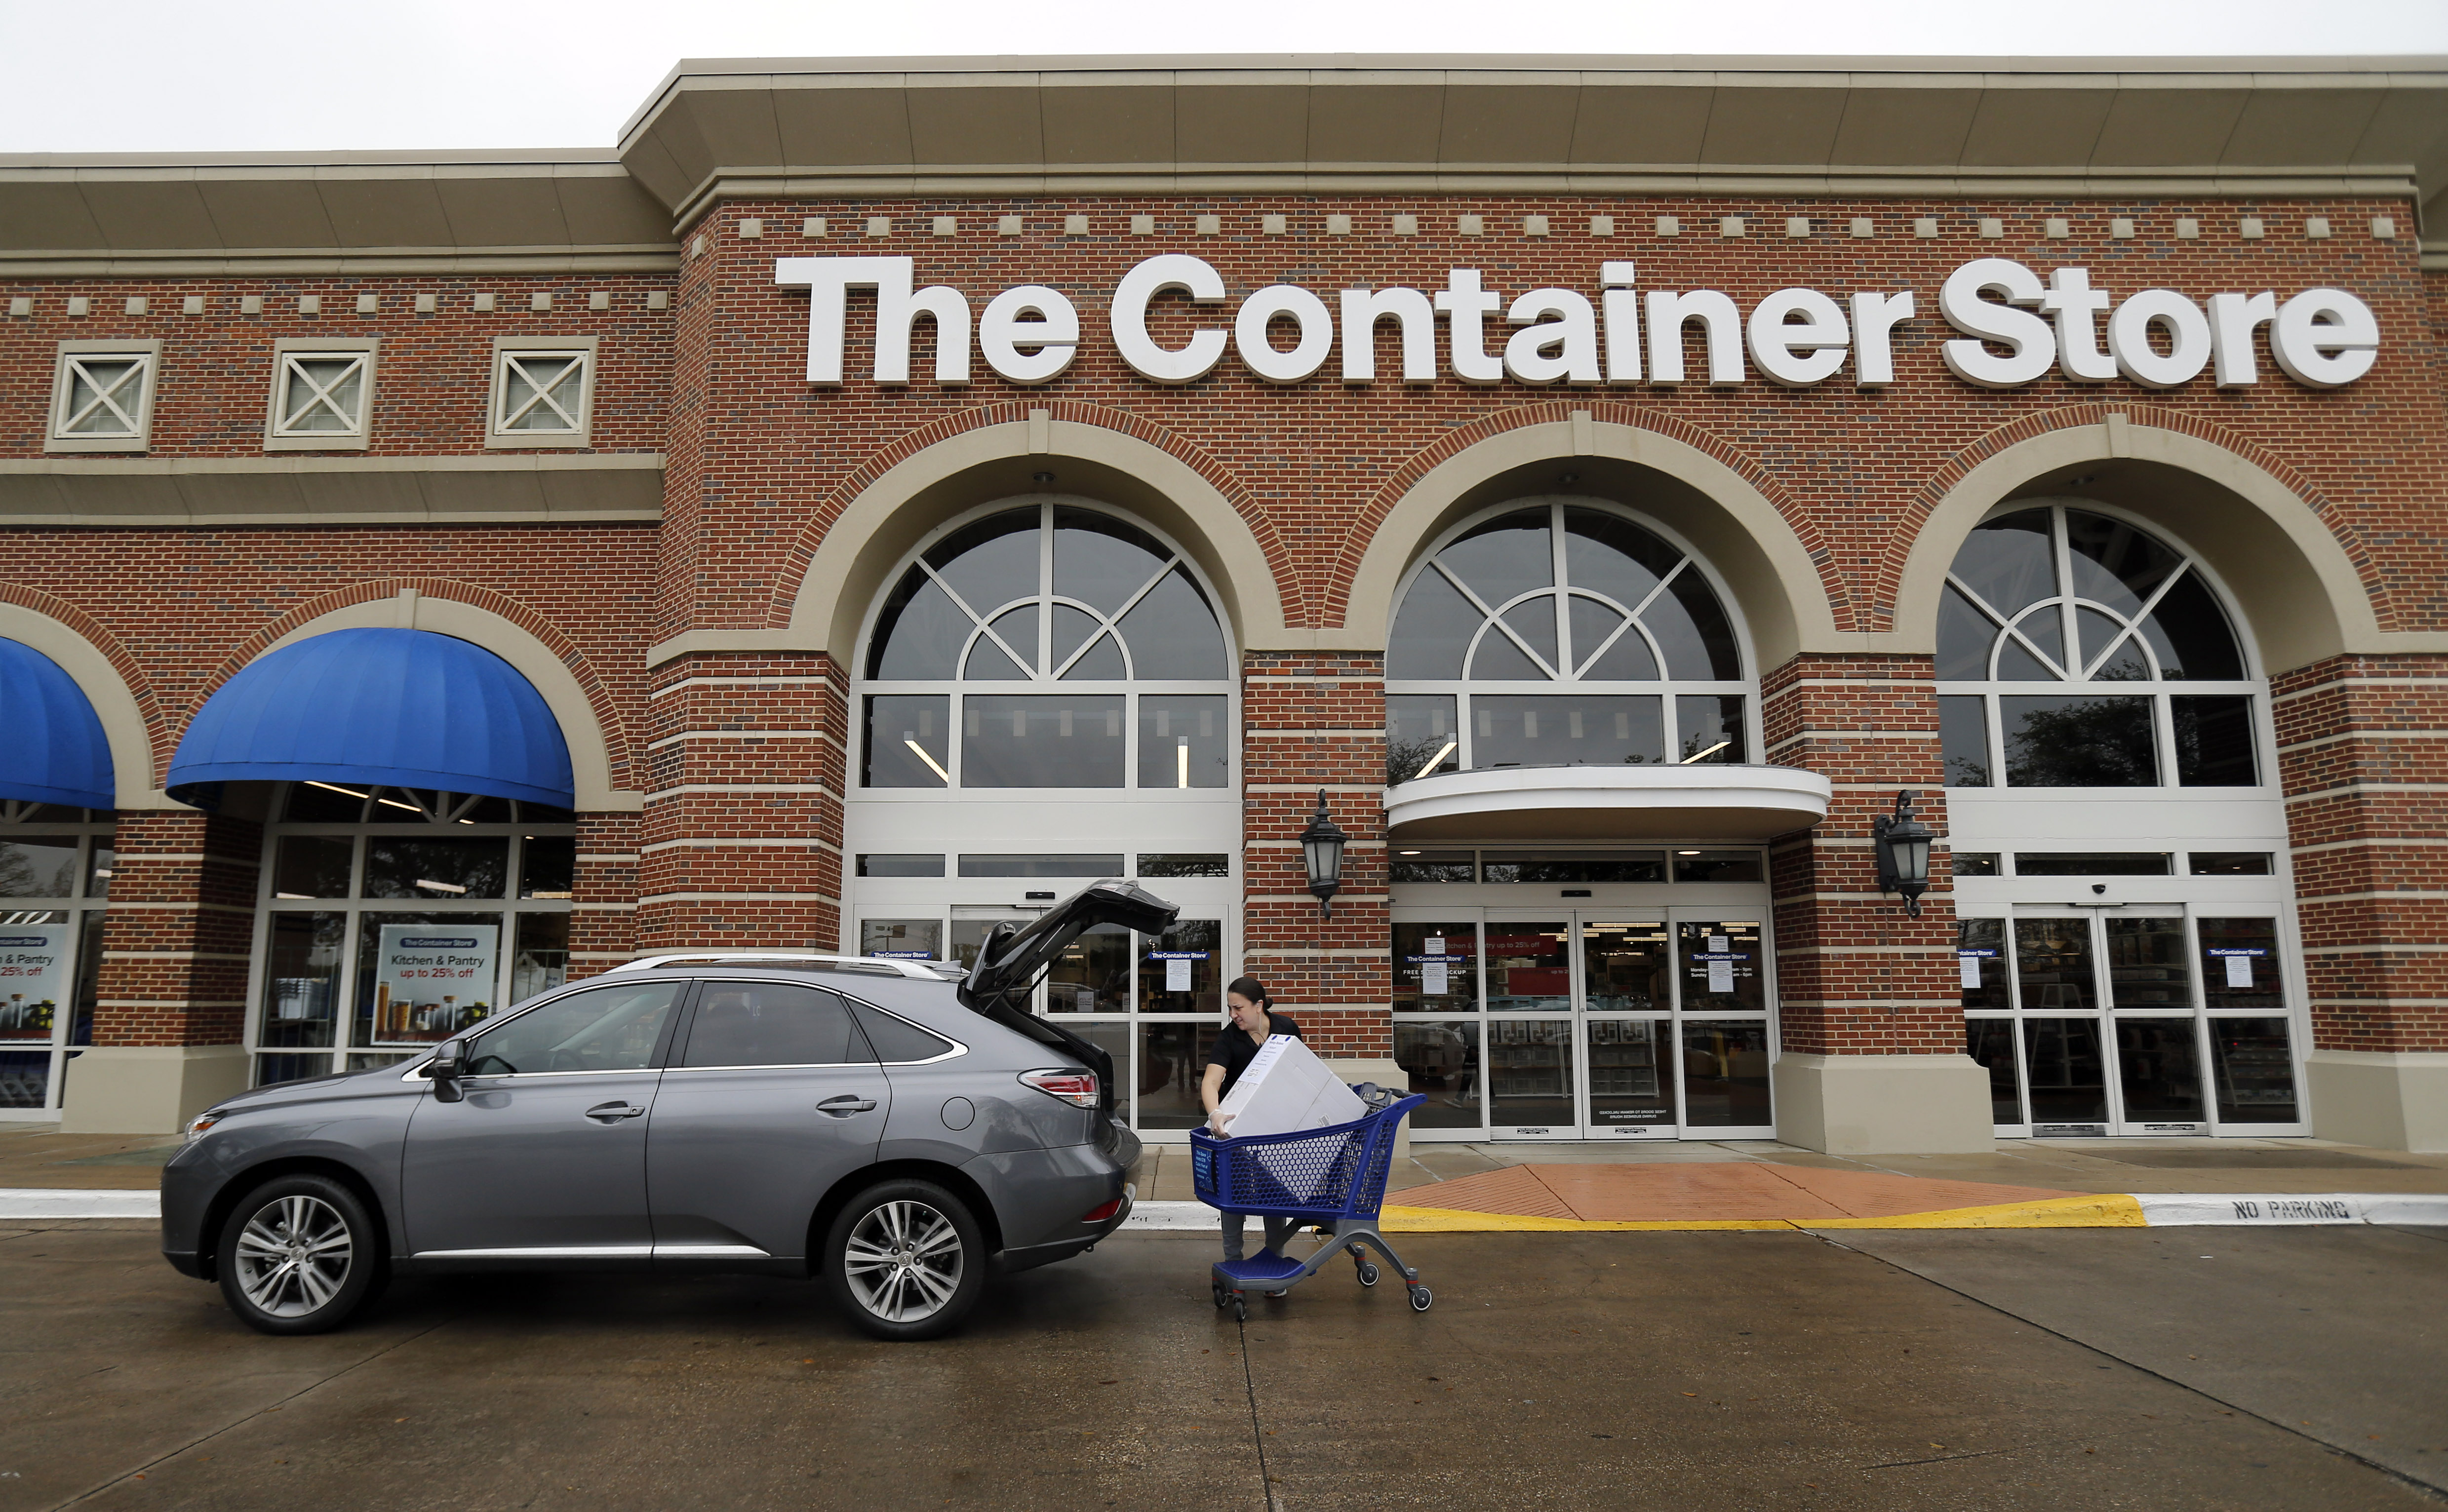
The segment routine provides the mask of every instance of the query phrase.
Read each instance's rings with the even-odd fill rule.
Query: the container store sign
[[[50,1041],[60,1006],[67,1000],[70,925],[0,925],[0,1041]]]
[[[497,986],[498,925],[385,925],[380,928],[373,1004],[374,1043],[411,1045],[439,1042],[487,1017]]]
[[[1543,287],[1507,294],[1475,268],[1447,269],[1442,290],[1392,285],[1317,291],[1296,284],[1269,284],[1234,300],[1216,268],[1194,255],[1165,254],[1143,259],[1123,276],[1107,299],[1106,338],[1131,370],[1156,383],[1180,385],[1206,378],[1231,352],[1257,378],[1283,385],[1310,381],[1336,356],[1344,385],[1378,383],[1380,327],[1393,327],[1400,381],[1582,386],[1742,386],[1754,376],[1803,389],[1848,375],[1854,387],[1880,388],[1899,382],[1894,333],[1926,315],[1919,291],[1779,289],[1744,310],[1720,290],[1642,286],[1635,262],[1602,261],[1594,288]],[[1939,343],[1939,358],[1959,380],[1986,388],[2016,389],[2056,372],[2072,382],[2176,389],[2208,375],[2219,389],[2249,388],[2263,381],[2265,357],[2298,384],[2325,390],[2356,381],[2373,368],[2381,342],[2377,317],[2363,299],[2343,289],[2193,291],[2096,285],[2083,266],[2038,270],[2007,258],[1979,258],[1955,268],[1936,292],[1936,314],[1960,335]],[[952,387],[971,382],[973,354],[1001,379],[1028,386],[1059,379],[1087,340],[1079,310],[1064,292],[1036,283],[1005,288],[975,311],[966,293],[946,285],[916,288],[910,257],[778,258],[775,283],[810,292],[809,383],[831,387],[844,382],[849,302],[871,290],[875,321],[870,376],[879,385],[910,383],[913,330],[922,316],[933,324],[933,382]],[[1160,345],[1148,319],[1161,300],[1187,309],[1190,327]]]

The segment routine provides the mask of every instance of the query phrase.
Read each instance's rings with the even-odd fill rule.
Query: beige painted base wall
[[[250,1060],[241,1045],[175,1047],[98,1046],[90,1048],[69,1062],[62,1119],[63,1133],[178,1135],[197,1113],[248,1087]]]
[[[2378,1148],[2448,1154],[2448,1052],[2365,1052],[2315,1050],[2307,1058],[2305,1076],[2314,1135],[2319,1138]]]
[[[1865,1055],[1833,1056],[1788,1053],[1770,1070],[1780,1140],[1837,1155],[1986,1153],[1996,1148],[1988,1073],[1966,1055]]]

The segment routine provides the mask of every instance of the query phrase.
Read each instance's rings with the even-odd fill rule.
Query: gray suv
[[[1126,882],[1098,882],[1019,930],[999,925],[969,971],[926,963],[735,951],[647,958],[538,997],[407,1064],[258,1089],[202,1113],[163,1176],[163,1254],[183,1274],[219,1283],[234,1313],[267,1333],[313,1333],[339,1326],[376,1295],[390,1275],[513,1268],[820,1273],[854,1323],[883,1339],[924,1339],[950,1330],[973,1306],[988,1271],[1016,1272],[1081,1254],[1125,1220],[1139,1139],[1114,1118],[1111,1059],[1082,1037],[1025,1010],[1034,984],[1067,945],[1100,923],[1158,933],[1178,910]]]

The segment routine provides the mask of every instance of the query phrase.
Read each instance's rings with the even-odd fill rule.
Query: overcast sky
[[[597,0],[541,6],[466,0],[384,5],[310,0],[116,0],[106,5],[0,0],[0,153],[611,146],[625,120],[681,57],[859,57],[928,55],[1307,52],[2080,56],[2232,56],[2448,53],[2448,0],[2044,0],[2018,5],[1942,0],[1545,0],[1516,6],[1479,0]]]

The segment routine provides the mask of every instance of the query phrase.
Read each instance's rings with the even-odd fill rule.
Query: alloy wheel
[[[844,1274],[858,1302],[877,1318],[893,1323],[913,1323],[933,1315],[947,1304],[959,1289],[966,1264],[965,1247],[953,1221],[928,1202],[897,1198],[879,1204],[861,1218],[847,1239]]]
[[[331,1204],[312,1196],[290,1195],[269,1201],[248,1220],[237,1242],[236,1254],[239,1287],[248,1301],[270,1316],[294,1319],[308,1316],[327,1306],[348,1281],[354,1247],[346,1220]]]

